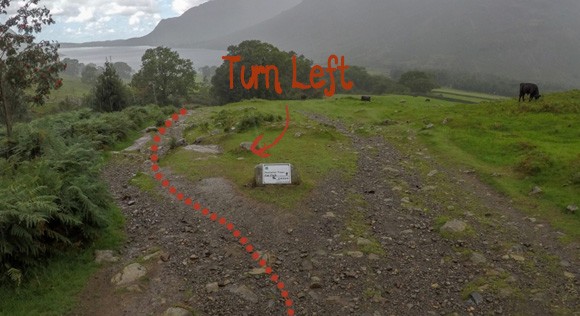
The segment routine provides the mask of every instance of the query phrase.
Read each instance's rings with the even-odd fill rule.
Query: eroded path
[[[352,144],[336,144],[358,153],[358,170],[352,178],[337,173],[329,175],[300,206],[291,211],[253,201],[241,195],[227,179],[215,178],[192,182],[168,170],[162,170],[181,192],[228,219],[247,234],[253,245],[266,253],[269,263],[284,281],[294,303],[297,315],[392,315],[503,314],[548,315],[558,313],[575,315],[580,308],[578,304],[579,276],[578,245],[561,245],[557,240],[558,234],[544,224],[528,219],[520,212],[510,207],[509,201],[481,183],[470,174],[438,166],[423,148],[404,154],[383,139],[357,136],[339,123],[311,114],[311,119],[335,126],[352,140]],[[230,232],[188,207],[157,185],[150,193],[129,184],[137,172],[149,172],[148,154],[125,153],[112,160],[102,174],[126,217],[127,242],[120,255],[120,261],[105,266],[87,286],[75,315],[161,315],[172,307],[181,307],[171,312],[195,311],[197,315],[285,315],[287,310],[279,291],[264,272],[251,259]],[[126,266],[137,261],[147,270],[146,276],[122,286],[112,285],[111,278]]]

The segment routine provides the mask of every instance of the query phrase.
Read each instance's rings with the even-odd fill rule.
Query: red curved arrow
[[[267,150],[273,147],[278,144],[278,142],[282,139],[286,132],[289,126],[290,118],[289,112],[288,105],[286,105],[286,122],[285,127],[281,134],[275,139],[273,143],[266,145],[259,149],[256,149],[257,146],[259,142],[260,142],[264,135],[263,134],[256,137],[256,138],[253,142],[250,148],[253,153],[260,157],[265,158],[269,157],[271,155],[265,152]]]

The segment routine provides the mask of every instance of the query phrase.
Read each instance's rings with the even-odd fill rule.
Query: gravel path
[[[579,315],[579,248],[577,244],[563,245],[557,241],[558,234],[547,225],[529,218],[511,207],[508,200],[481,183],[471,174],[438,166],[424,149],[402,153],[382,138],[357,136],[337,122],[309,113],[311,119],[335,126],[352,140],[351,150],[360,153],[356,175],[348,179],[338,173],[330,174],[296,209],[289,211],[251,200],[240,194],[232,183],[223,178],[210,178],[194,183],[168,170],[162,170],[182,192],[234,223],[249,239],[253,246],[264,253],[268,263],[285,283],[298,315],[514,315],[550,315],[558,311],[562,314]],[[197,315],[284,315],[288,312],[279,291],[227,229],[188,207],[159,186],[152,193],[144,192],[129,184],[130,179],[139,171],[149,173],[150,164],[142,154],[121,153],[104,169],[103,176],[126,217],[127,242],[120,254],[121,261],[105,266],[91,281],[81,296],[81,303],[73,315],[161,315],[172,307],[179,307],[178,311],[195,310]],[[119,288],[111,283],[111,278],[131,262],[141,262],[148,274],[130,287]],[[448,222],[455,219],[467,225],[464,231],[455,234],[440,232],[441,216]],[[426,165],[430,171],[426,176],[422,170]],[[151,260],[142,257],[152,253]]]

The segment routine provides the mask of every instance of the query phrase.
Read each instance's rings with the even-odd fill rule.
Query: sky
[[[210,0],[40,0],[39,6],[45,6],[49,9],[56,23],[44,28],[42,32],[37,35],[37,39],[54,40],[60,42],[83,42],[101,40],[123,39],[142,36],[152,31],[161,19],[179,16],[188,9],[201,4]],[[13,1],[9,12],[17,9],[17,1]]]

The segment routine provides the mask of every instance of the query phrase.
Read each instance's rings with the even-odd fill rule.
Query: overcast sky
[[[210,0],[40,0],[39,5],[50,9],[56,24],[46,27],[37,37],[41,39],[54,40],[61,42],[81,42],[98,40],[121,39],[145,35],[150,32],[161,19],[178,16],[190,8]],[[13,4],[10,9],[16,9],[16,0]]]

